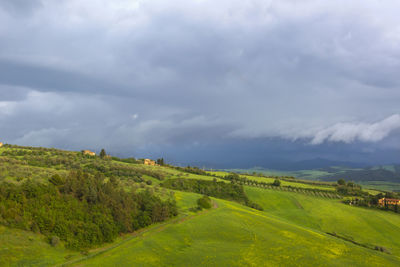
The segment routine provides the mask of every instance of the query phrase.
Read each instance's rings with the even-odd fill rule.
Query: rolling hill
[[[296,266],[300,265],[347,266],[398,266],[400,262],[400,215],[393,212],[343,204],[343,196],[337,196],[334,183],[319,183],[294,179],[281,179],[281,186],[273,186],[274,177],[239,176],[244,182],[239,184],[235,177],[225,172],[206,172],[193,168],[179,168],[172,166],[146,166],[140,160],[84,156],[81,152],[65,151],[53,149],[13,146],[0,147],[0,189],[9,184],[19,187],[28,182],[53,187],[55,174],[66,180],[70,173],[79,170],[91,177],[102,174],[104,186],[113,181],[119,189],[136,194],[147,192],[164,201],[174,198],[179,214],[130,232],[122,232],[111,241],[81,249],[70,248],[67,242],[62,240],[55,246],[51,245],[49,233],[16,227],[8,223],[6,210],[1,208],[4,204],[0,200],[0,262],[1,266],[189,266]],[[196,208],[201,194],[195,192],[208,193],[212,198],[213,206],[210,210]],[[191,180],[184,192],[179,190],[187,179]],[[260,211],[251,207],[249,201],[260,206]],[[86,182],[85,176],[81,176],[81,181]]]

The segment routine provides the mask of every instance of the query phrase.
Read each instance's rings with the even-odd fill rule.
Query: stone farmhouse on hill
[[[156,166],[156,162],[154,160],[148,159],[144,159],[144,164],[147,165]]]
[[[89,150],[82,150],[82,154],[84,155],[95,156],[96,154],[96,153]]]
[[[392,199],[386,198],[382,198],[378,200],[378,204],[381,206],[390,205],[399,205],[400,207],[400,199]]]

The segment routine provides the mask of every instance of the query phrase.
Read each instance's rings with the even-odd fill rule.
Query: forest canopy
[[[94,175],[80,171],[70,171],[66,177],[55,175],[50,178],[48,184],[44,184],[33,182],[29,179],[19,185],[11,183],[2,182],[0,186],[0,223],[9,226],[41,233],[51,239],[55,236],[64,241],[67,247],[74,249],[87,248],[113,241],[118,234],[131,232],[157,222],[163,221],[178,214],[175,200],[162,200],[147,190],[139,192],[127,192],[118,185],[118,180],[113,177],[106,179],[100,172]]]

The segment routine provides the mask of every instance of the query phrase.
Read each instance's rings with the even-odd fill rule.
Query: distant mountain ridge
[[[262,168],[283,171],[292,171],[309,170],[332,167],[333,166],[349,168],[364,168],[370,166],[370,164],[357,162],[340,161],[332,160],[321,158],[315,158],[311,159],[297,161],[291,161],[280,159],[260,161],[254,162],[255,165],[250,166],[249,164],[231,164],[227,163],[223,164],[219,164],[214,162],[204,161],[199,161],[187,163],[175,163],[176,165],[181,166],[196,166],[200,168],[207,168],[220,169],[237,168],[250,169],[257,166]]]
[[[369,166],[367,165],[369,164],[356,162],[340,161],[330,160],[322,158],[313,158],[315,159],[311,159],[293,162],[289,163],[285,166],[284,167],[279,169],[280,170],[291,171],[303,170],[316,169],[330,167],[335,166],[339,167],[356,168],[361,168]]]
[[[348,170],[336,172],[333,172],[332,175],[322,176],[320,178],[321,180],[330,181],[334,181],[343,178],[354,181],[358,182],[359,181],[381,181],[396,182],[400,182],[400,165],[389,165],[385,166],[375,167],[370,167],[364,168],[360,170]]]

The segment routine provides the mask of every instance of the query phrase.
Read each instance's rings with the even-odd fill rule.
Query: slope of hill
[[[85,259],[75,265],[92,266],[113,266],[117,265],[148,266],[267,266],[321,265],[350,266],[394,266],[400,262],[397,257],[358,246],[315,230],[297,225],[266,213],[253,210],[231,202],[217,200],[219,207],[207,213],[201,214],[191,219],[169,225],[162,231],[154,231],[139,239],[133,239],[116,248],[95,257]]]
[[[111,181],[126,192],[148,192],[163,200],[175,198],[179,215],[129,233],[122,234],[111,242],[79,250],[69,247],[67,242],[62,240],[54,246],[50,246],[49,234],[41,231],[34,233],[28,229],[15,228],[4,219],[8,216],[0,200],[0,266],[51,266],[56,265],[79,266],[119,266],[124,265],[145,266],[197,266],[201,264],[215,266],[311,265],[346,266],[398,266],[400,262],[400,217],[397,213],[346,205],[336,196],[334,184],[296,180],[282,179],[281,186],[270,186],[275,178],[269,177],[241,176],[240,184],[225,172],[210,173],[190,168],[177,168],[170,166],[145,166],[139,161],[85,156],[81,153],[52,149],[10,146],[0,147],[0,188],[4,188],[4,182],[18,187],[28,182],[44,185],[50,185],[56,175],[65,180],[73,171],[82,170],[89,177],[100,175],[104,176],[103,184],[107,184]],[[241,188],[239,198],[246,200],[236,202],[213,198],[214,208],[198,212],[197,201],[202,195],[192,192],[180,192],[162,186],[186,179],[207,180],[207,184],[191,181],[185,191],[210,192],[232,188],[229,183],[237,183],[234,188]],[[250,202],[262,206],[263,212],[243,205]],[[216,196],[225,198],[226,194],[216,192]],[[81,182],[88,182],[86,176],[81,176]],[[235,200],[237,196],[230,194],[228,199]],[[88,200],[81,198],[82,203]]]

